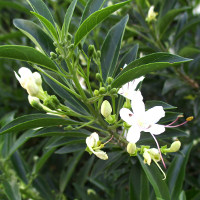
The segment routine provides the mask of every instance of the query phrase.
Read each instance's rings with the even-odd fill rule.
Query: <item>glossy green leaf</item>
[[[156,199],[171,200],[168,188],[166,182],[166,180],[162,180],[163,178],[163,176],[157,166],[153,163],[149,166],[146,164],[144,164],[143,157],[139,155],[138,154],[138,158],[143,169],[146,175],[154,190],[156,197]]]
[[[59,184],[60,192],[63,192],[64,191],[66,187],[69,182],[70,178],[72,177],[73,173],[74,172],[79,161],[84,152],[85,151],[81,151],[79,152],[74,154],[73,158],[72,156],[71,159],[69,166],[68,164],[67,170],[63,171],[61,174],[60,180]]]
[[[185,11],[191,9],[188,7],[184,7],[186,8],[175,9],[168,11],[166,15],[164,15],[161,19],[160,17],[158,23],[158,27],[160,34],[160,38],[162,38],[162,37],[171,23],[172,23],[175,17],[179,14]]]
[[[81,141],[77,141],[77,143],[75,143],[75,141],[72,143],[65,145],[67,146],[62,147],[55,152],[57,154],[65,154],[75,152],[84,150],[86,148],[85,139],[83,142],[83,140]]]
[[[11,157],[11,160],[13,168],[18,176],[24,183],[28,184],[27,173],[28,173],[27,168],[27,166],[25,166],[23,158],[17,150]]]
[[[125,68],[120,72],[113,82],[111,86],[114,87],[119,87],[132,80],[148,73],[166,68],[167,67],[173,66],[176,64],[178,64],[191,61],[191,59],[185,58],[179,56],[166,53],[155,53],[148,55],[136,60],[132,62]]]
[[[184,146],[181,152],[183,154],[178,154],[174,159],[170,165],[170,166],[167,172],[167,182],[172,199],[178,199],[179,196],[182,190],[182,186],[184,181],[186,166],[190,153],[191,150],[193,145],[191,144],[189,144]]]
[[[50,149],[45,152],[44,153],[39,159],[35,165],[34,164],[33,173],[36,174],[39,172],[39,171],[44,165],[50,156],[54,153],[55,149],[56,148],[52,148]]]
[[[110,6],[95,12],[88,17],[80,26],[77,31],[75,35],[75,46],[77,46],[80,41],[92,30],[100,23],[104,20],[111,14],[125,5],[131,1],[130,0]]]
[[[54,115],[40,114],[29,114],[31,115],[27,115],[17,118],[11,122],[0,129],[0,134],[4,134],[10,132],[15,131],[15,132],[28,129],[42,127],[54,126],[59,125],[64,125],[77,124],[79,123],[73,120],[59,117]]]
[[[6,180],[5,180],[3,181],[2,181],[4,189],[6,195],[9,200],[21,200],[21,196],[20,194],[18,185],[16,180],[12,180],[12,183],[10,180],[10,182]]]
[[[5,46],[0,46],[0,57],[2,58],[6,58],[19,60],[29,62],[35,64],[40,65],[48,69],[55,71],[57,71],[57,68],[53,61],[51,59],[35,49],[31,47],[15,45],[3,45]]]
[[[93,13],[101,8],[101,7],[104,2],[104,0],[88,0],[83,13],[82,16],[80,24],[88,17]]]
[[[27,131],[21,135],[20,136],[14,143],[10,149],[9,147],[9,152],[8,156],[10,156],[19,148],[25,143],[33,136],[34,136],[35,132],[34,130],[29,130]]]
[[[194,27],[200,23],[200,17],[194,17],[196,18],[192,20],[185,24],[185,26],[183,26],[181,30],[176,34],[174,41],[175,42],[188,31],[189,31]]]
[[[45,18],[49,21],[54,25],[55,23],[52,15],[50,11],[46,5],[42,0],[27,0],[29,4],[30,4],[34,11]]]
[[[104,42],[102,46],[101,53],[101,60],[102,72],[102,76],[105,82],[108,76],[110,76],[112,77],[114,72],[116,69],[116,65],[119,55],[119,53],[123,36],[126,24],[128,20],[128,15],[127,15],[119,22],[114,26],[111,29],[108,33]]]
[[[37,14],[39,13],[31,12],[33,14],[40,20],[48,32],[50,32],[50,33],[55,40],[58,41],[58,35],[56,30],[52,24],[51,22],[41,15]]]
[[[78,0],[73,0],[67,10],[65,16],[64,21],[61,32],[61,41],[63,41],[66,36],[67,36],[69,27],[72,17],[77,1]]]
[[[178,107],[175,107],[164,102],[155,100],[150,100],[152,101],[146,101],[145,104],[145,109],[149,109],[155,106],[162,106],[164,110],[175,109]]]
[[[26,36],[30,38],[35,45],[39,47],[42,51],[44,51],[49,55],[51,54],[49,53],[55,51],[55,46],[53,45],[53,41],[39,26],[32,22],[27,20],[19,19],[14,19],[13,23],[15,26],[16,27],[23,32]]]
[[[179,55],[180,55],[184,57],[186,56],[190,58],[196,57],[195,56],[200,54],[200,49],[198,48],[197,48],[190,46],[186,46],[184,47],[181,49],[180,48]]]

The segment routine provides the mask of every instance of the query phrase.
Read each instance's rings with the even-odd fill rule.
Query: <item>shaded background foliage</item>
[[[149,169],[142,169],[139,160],[130,156],[118,147],[110,145],[113,149],[109,154],[109,160],[105,162],[87,154],[82,151],[84,147],[72,141],[84,139],[81,134],[75,138],[61,136],[62,132],[59,128],[52,130],[50,137],[44,137],[45,133],[49,133],[48,127],[40,132],[33,130],[18,133],[14,132],[0,137],[1,155],[0,161],[1,171],[0,199],[25,199],[29,198],[36,199],[123,199],[155,199],[155,195],[147,179],[144,171]],[[92,31],[83,47],[86,51],[89,44],[94,44],[96,48],[100,49],[108,30],[128,13],[129,17],[120,53],[120,59],[134,45],[139,44],[139,53],[137,57],[156,52],[171,52],[194,60],[189,63],[183,64],[178,68],[169,68],[147,75],[142,88],[145,100],[161,100],[177,107],[176,112],[183,113],[187,116],[194,115],[195,119],[187,125],[181,128],[189,135],[180,138],[183,145],[183,152],[191,148],[190,143],[194,143],[187,165],[179,157],[180,152],[176,154],[179,165],[173,168],[183,169],[185,164],[187,169],[180,172],[180,177],[172,183],[180,184],[182,192],[177,198],[182,199],[191,199],[196,200],[200,198],[200,177],[199,173],[200,163],[199,131],[200,95],[199,91],[200,29],[200,14],[194,14],[194,9],[199,5],[199,1],[176,0],[166,1],[157,0],[151,1],[135,0],[107,19],[100,25]],[[4,125],[16,117],[29,113],[35,113],[34,109],[28,104],[26,92],[18,85],[13,73],[22,66],[29,66],[25,63],[13,60],[1,59],[0,87],[1,125]],[[38,24],[38,20],[29,12],[30,8],[25,0],[18,1],[0,1],[0,19],[1,23],[0,32],[0,45],[17,44],[35,47],[33,43],[14,26],[12,17],[31,20]],[[65,13],[71,1],[62,1],[46,0],[45,2],[50,9],[58,26],[62,25]],[[70,27],[70,33],[74,34],[78,27],[83,12],[87,2],[86,0],[80,0],[77,4]],[[150,5],[155,5],[155,11],[159,13],[155,24],[149,25],[144,21],[148,11],[148,1]],[[173,160],[174,156],[167,158],[167,165]],[[49,86],[44,84],[50,93],[54,93]],[[171,11],[167,19],[163,18]],[[43,137],[33,137],[39,134]],[[146,191],[140,194],[139,190]],[[120,2],[116,0],[112,4]],[[56,134],[61,134],[57,138]],[[153,171],[155,166],[151,166]],[[168,173],[173,167],[169,168]],[[30,186],[26,186],[29,182]]]

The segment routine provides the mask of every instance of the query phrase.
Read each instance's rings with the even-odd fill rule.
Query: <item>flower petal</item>
[[[140,91],[136,91],[135,94],[135,95],[131,102],[132,109],[134,114],[140,115],[145,113],[145,105],[143,101],[143,97]]]
[[[126,122],[130,125],[132,125],[133,121],[133,114],[130,110],[126,108],[122,108],[121,110],[120,108],[120,117]]]
[[[129,130],[128,131],[127,137],[126,138],[128,142],[135,143],[140,139],[141,131],[137,126],[131,126]]]
[[[145,132],[149,132],[154,135],[158,135],[164,132],[165,130],[165,126],[164,125],[154,124],[155,125],[151,125],[151,127],[145,130]]]
[[[165,112],[162,106],[156,106],[152,108],[145,112],[145,120],[148,121],[149,124],[154,124],[158,122],[161,118],[165,116]]]
[[[97,157],[103,160],[107,160],[108,158],[108,157],[106,153],[107,152],[105,152],[101,150],[95,150],[97,151],[93,152]]]

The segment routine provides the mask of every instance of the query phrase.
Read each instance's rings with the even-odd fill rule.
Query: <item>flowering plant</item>
[[[144,76],[168,68],[176,68],[188,63],[191,59],[166,52],[153,53],[138,56],[138,43],[124,51],[124,36],[129,18],[128,14],[119,18],[104,36],[102,44],[91,42],[91,33],[96,31],[98,25],[107,18],[120,9],[127,9],[131,2],[130,0],[114,4],[107,4],[103,1],[88,1],[83,11],[79,26],[73,35],[71,28],[73,21],[73,15],[80,2],[73,0],[66,11],[63,22],[60,27],[46,5],[42,0],[27,0],[32,9],[31,13],[42,24],[39,26],[30,20],[14,19],[14,25],[33,41],[35,47],[16,45],[0,45],[0,57],[25,61],[27,67],[21,67],[18,72],[14,72],[16,78],[27,94],[27,98],[30,104],[38,113],[30,114],[15,118],[1,127],[0,134],[4,136],[8,134],[20,132],[20,137],[16,138],[12,148],[8,152],[6,159],[10,156],[23,144],[32,138],[45,137],[44,142],[41,146],[44,150],[41,159],[35,161],[34,166],[29,172],[29,177],[14,181],[15,187],[19,183],[22,193],[36,199],[49,199],[48,195],[38,186],[41,182],[36,178],[47,160],[53,154],[74,155],[68,162],[70,166],[67,171],[63,170],[64,175],[60,178],[58,199],[65,199],[64,195],[71,176],[70,175],[83,155],[86,161],[81,172],[86,172],[85,176],[89,175],[90,169],[94,160],[101,159],[96,163],[102,163],[109,169],[109,161],[112,168],[124,165],[129,161],[134,169],[139,169],[140,178],[145,175],[152,186],[156,198],[165,199],[180,195],[180,190],[174,196],[169,192],[168,182],[173,182],[169,159],[170,154],[180,150],[181,144],[177,137],[185,135],[177,129],[173,129],[185,124],[194,118],[189,116],[182,124],[174,125],[183,114],[175,112],[170,112],[174,107],[162,101],[146,101],[143,91],[142,83],[146,81]],[[149,11],[144,19],[151,30],[159,14],[154,11],[154,6],[149,6]],[[185,154],[189,155],[191,144],[182,149]],[[80,192],[86,180],[83,180],[80,187],[76,184],[76,190]],[[99,183],[94,178],[88,178],[91,183]],[[9,182],[5,182],[9,188],[13,188]],[[168,134],[172,128],[174,134]],[[158,163],[162,161],[164,168]],[[130,178],[130,185],[134,181]],[[47,93],[47,84],[50,88]],[[26,167],[22,165],[23,171]],[[89,152],[88,156],[85,151]],[[170,170],[166,171],[169,166]],[[117,177],[121,176],[120,172]]]

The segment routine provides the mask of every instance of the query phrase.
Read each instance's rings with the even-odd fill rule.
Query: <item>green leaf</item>
[[[15,131],[15,132],[28,129],[42,127],[54,126],[59,125],[64,125],[77,124],[79,123],[73,120],[64,118],[62,118],[54,115],[42,114],[29,114],[31,115],[26,115],[18,118],[14,120],[0,129],[0,134],[4,134],[10,132]]]
[[[31,12],[33,14],[40,20],[48,32],[50,32],[51,36],[57,41],[58,41],[58,35],[56,30],[52,24],[51,22],[41,15],[37,14],[39,13]]]
[[[169,26],[177,15],[185,11],[191,9],[188,7],[184,7],[186,8],[175,9],[168,11],[167,14],[160,18],[159,17],[158,23],[158,27],[160,35],[160,40],[164,34]]]
[[[21,200],[21,197],[17,183],[17,181],[15,180],[10,181],[10,182],[6,180],[2,181],[5,193],[9,200]]]
[[[200,23],[200,17],[196,17],[196,18],[192,20],[185,24],[185,26],[183,26],[181,30],[176,34],[174,41],[174,43],[185,33],[188,31],[192,30],[192,28]]]
[[[100,23],[104,20],[111,14],[125,5],[131,1],[129,0],[127,1],[110,6],[95,12],[88,17],[80,26],[77,31],[75,35],[75,40],[74,45],[77,46],[82,39],[92,30]]]
[[[151,100],[153,101],[146,101],[145,104],[145,109],[149,109],[155,106],[162,106],[164,110],[172,109],[176,109],[178,107],[175,107],[164,102],[155,100]]]
[[[43,166],[46,162],[49,157],[53,154],[56,148],[52,148],[47,151],[45,152],[44,153],[37,162],[34,166],[33,171],[34,174],[38,174],[39,171]]]
[[[55,48],[53,44],[53,40],[37,25],[34,23],[30,21],[21,19],[14,19],[13,23],[15,26],[16,27],[23,32],[26,36],[30,38],[33,43],[43,51],[44,50],[49,56],[51,51],[52,52],[55,51]]]
[[[108,76],[110,76],[112,77],[114,72],[116,69],[116,65],[119,55],[119,53],[123,36],[126,24],[128,20],[128,15],[127,15],[119,22],[114,26],[111,29],[108,33],[104,42],[102,46],[101,53],[101,60],[102,72],[102,76],[105,82]]]
[[[200,54],[200,49],[190,46],[187,46],[183,47],[181,50],[180,48],[179,55],[180,55],[184,57],[184,56],[191,57],[189,58],[195,57],[195,56]]]
[[[65,154],[75,152],[84,150],[86,147],[85,140],[79,141],[78,142],[78,139],[76,144],[74,140],[74,142],[67,145],[59,149],[54,153],[58,154]]]
[[[182,150],[181,152],[182,154],[177,155],[173,160],[167,172],[167,182],[172,199],[178,199],[179,196],[182,190],[183,183],[184,181],[186,166],[190,153],[191,150],[193,145],[192,144],[185,145]]]
[[[44,67],[51,70],[56,71],[57,71],[57,68],[53,61],[51,59],[35,49],[31,47],[16,45],[3,45],[5,46],[0,46],[0,57],[5,58],[20,60],[43,66]]]
[[[23,7],[23,3],[22,6],[20,2],[19,3],[15,2],[11,2],[10,0],[10,2],[6,0],[4,1],[5,0],[1,0],[0,3],[0,9],[3,9],[7,8],[5,9],[11,8],[19,11],[24,12],[27,14],[29,14],[29,10],[24,6]]]
[[[165,180],[161,180],[163,179],[163,176],[157,166],[153,163],[152,162],[150,166],[149,167],[146,163],[145,165],[143,159],[141,155],[138,155],[138,158],[143,169],[147,177],[153,188],[156,195],[156,198],[159,199],[167,200],[171,200],[168,188]],[[179,167],[180,169],[180,166]]]
[[[167,67],[173,66],[173,65],[191,61],[193,59],[184,58],[179,56],[166,53],[154,53],[149,55],[148,55],[136,60],[131,63],[119,73],[113,82],[111,86],[114,87],[120,87],[126,83],[134,79],[151,72],[166,68]]]
[[[104,2],[104,0],[88,0],[83,13],[82,16],[80,24],[82,24],[83,21],[93,13],[101,8],[101,7]]]
[[[80,159],[84,152],[85,151],[81,151],[78,153],[74,153],[74,156],[71,158],[70,163],[68,166],[67,170],[63,171],[61,174],[59,186],[61,194],[65,189],[66,187],[69,182],[69,181],[73,174]]]
[[[68,8],[66,13],[65,16],[64,21],[61,32],[61,41],[63,41],[66,36],[67,36],[69,27],[72,17],[77,1],[78,0],[73,0]]]
[[[27,0],[29,4],[30,4],[34,11],[45,18],[49,21],[54,25],[55,25],[55,23],[52,15],[45,3],[41,0]]]

